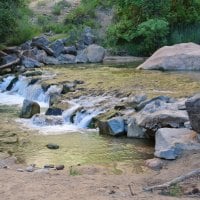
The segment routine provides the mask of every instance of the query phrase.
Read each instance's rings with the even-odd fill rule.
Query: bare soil
[[[189,200],[195,199],[199,199],[199,194],[191,195],[184,195],[184,193],[188,193],[195,188],[200,189],[200,177],[194,177],[180,184],[181,192],[175,190],[171,192],[171,195],[175,195],[175,197],[158,194],[161,191],[147,192],[143,192],[143,187],[153,185],[160,184],[200,167],[200,151],[187,153],[176,161],[166,161],[165,166],[161,171],[153,171],[149,169],[143,170],[146,172],[140,173],[124,168],[122,175],[115,175],[110,173],[106,167],[93,165],[87,166],[77,166],[76,169],[80,172],[75,176],[70,175],[69,168],[62,171],[57,171],[53,170],[48,174],[39,173],[19,172],[15,169],[21,168],[25,168],[25,166],[15,164],[12,158],[3,159],[9,165],[9,169],[0,168],[0,200],[52,200],[56,199],[63,200],[76,200],[80,199],[85,200],[114,200],[112,199],[121,200],[145,200],[149,199],[158,200],[185,199]]]

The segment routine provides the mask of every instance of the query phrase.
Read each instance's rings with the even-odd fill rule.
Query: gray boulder
[[[153,55],[137,68],[138,69],[153,70],[200,70],[200,45],[199,45],[192,43],[181,43],[183,44],[178,44],[171,46],[167,46],[163,47],[156,51]]]
[[[124,134],[125,132],[125,126],[124,119],[121,117],[117,117],[104,121],[103,120],[98,122],[99,132],[101,134],[105,134],[115,136],[120,136]]]
[[[94,63],[99,63],[103,61],[105,54],[105,49],[102,47],[94,44],[89,46],[88,46],[86,50],[87,54],[87,59],[88,57],[89,62]]]
[[[58,61],[59,60],[54,57],[48,56],[46,57],[45,58],[43,62],[47,65],[58,65],[61,63]]]
[[[2,57],[2,64],[7,64],[12,62],[16,60],[17,58],[18,57],[14,54],[10,55],[9,55]]]
[[[135,108],[142,102],[146,100],[147,99],[147,95],[143,94],[138,94],[140,95],[131,96],[128,98],[127,103],[130,107]]]
[[[155,151],[154,155],[157,157],[171,160],[175,159],[179,156],[181,155],[184,150],[199,150],[200,148],[200,138],[197,133],[188,129],[183,128],[179,129],[164,128],[160,129],[156,132],[156,140]]]
[[[90,27],[86,27],[83,33],[82,38],[84,44],[86,45],[90,45],[94,43],[95,41],[95,37],[92,32],[92,29]]]
[[[75,46],[70,46],[68,47],[64,47],[63,51],[61,52],[64,54],[68,54],[75,55],[76,57],[77,53],[77,50]]]
[[[198,132],[199,134],[200,132],[200,94],[196,94],[196,95],[188,99],[185,103],[186,107],[189,117],[190,123],[192,127],[192,129]]]
[[[143,128],[139,126],[138,125],[136,121],[136,119],[132,118],[134,119],[129,120],[127,133],[127,137],[132,138],[139,138],[137,139],[144,138],[148,138],[148,136],[145,132],[144,128]]]
[[[38,37],[36,37],[32,39],[32,41],[31,45],[34,46],[38,46],[36,45],[43,46],[48,46],[50,43],[48,39],[46,38],[48,37],[42,36]]]
[[[182,111],[166,110],[160,110],[153,113],[145,113],[137,115],[136,119],[139,126],[144,128],[148,131],[147,132],[149,135],[154,137],[155,132],[159,129],[164,127],[177,128],[184,127],[184,123],[188,121],[188,116],[186,111]]]
[[[78,63],[87,63],[88,61],[87,53],[86,50],[82,50],[77,52],[79,53],[77,54],[75,62]]]
[[[47,53],[43,50],[38,50],[35,56],[36,60],[41,63],[45,63],[46,57],[47,57]]]
[[[28,57],[22,56],[21,63],[21,64],[27,68],[42,67],[43,65],[43,64],[34,59]]]
[[[64,45],[62,40],[56,40],[56,41],[52,43],[49,47],[53,50],[55,58],[56,57],[57,57],[62,53],[64,49]]]
[[[31,42],[32,41],[26,41],[26,42],[20,45],[21,50],[28,50],[32,49]]]
[[[76,57],[74,55],[66,54],[62,54],[57,58],[60,64],[72,64],[77,63],[75,61]]]
[[[22,109],[20,115],[21,118],[30,118],[34,115],[38,113],[40,113],[40,107],[38,103],[36,102],[34,102],[30,100],[25,99],[23,103]]]

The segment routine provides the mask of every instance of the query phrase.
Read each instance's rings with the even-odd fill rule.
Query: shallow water
[[[23,141],[19,144],[4,145],[2,148],[7,151],[11,147],[14,153],[19,159],[29,164],[33,163],[41,167],[46,164],[64,164],[68,166],[80,164],[106,164],[118,162],[135,164],[145,159],[153,157],[153,145],[150,141],[122,138],[116,138],[100,136],[96,130],[84,131],[68,125],[62,126],[35,127],[30,125],[30,120],[19,120],[18,115],[23,99],[22,97],[4,93],[0,93],[0,135],[5,135],[9,133],[17,133],[20,137],[23,136]],[[91,94],[96,95],[96,90],[98,94],[112,91],[127,94],[147,93],[149,97],[161,95],[169,95],[175,97],[184,97],[200,91],[200,73],[196,72],[167,72],[167,73],[155,71],[138,71],[130,67],[126,68],[118,66],[117,68],[105,66],[84,66],[79,67],[60,67],[44,68],[52,74],[57,75],[45,82],[49,83],[59,83],[66,81],[83,80],[84,84],[79,86],[81,92],[71,94],[68,96],[80,96],[80,94]],[[61,148],[57,150],[50,150],[45,146],[49,143],[57,143]],[[86,103],[91,103],[89,99]],[[83,91],[81,88],[87,88]],[[14,107],[8,105],[15,105]]]

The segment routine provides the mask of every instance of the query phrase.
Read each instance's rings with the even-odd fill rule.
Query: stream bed
[[[0,151],[6,151],[17,156],[19,161],[28,164],[35,164],[40,167],[46,164],[63,164],[67,166],[87,164],[98,164],[105,165],[115,163],[128,163],[132,165],[141,165],[145,159],[152,158],[154,149],[152,141],[126,138],[127,137],[117,138],[99,135],[97,130],[86,129],[85,124],[96,114],[103,112],[103,109],[108,109],[112,102],[117,102],[116,96],[121,96],[129,94],[137,94],[143,92],[150,97],[161,95],[169,95],[173,97],[186,97],[200,91],[200,74],[195,72],[186,73],[180,72],[167,73],[152,71],[138,71],[130,67],[112,67],[97,65],[99,66],[84,66],[77,67],[44,67],[45,72],[56,75],[50,78],[46,77],[45,84],[57,84],[68,81],[80,80],[84,82],[78,87],[76,92],[69,93],[63,98],[70,99],[70,102],[76,106],[85,107],[89,110],[83,112],[77,111],[74,120],[74,124],[69,124],[67,119],[71,117],[69,110],[64,112],[65,124],[56,126],[31,126],[32,120],[20,120],[18,117],[22,105],[23,99],[31,96],[33,100],[38,100],[44,111],[48,103],[48,90],[45,94],[39,85],[32,85],[22,78],[13,87],[9,93],[2,90],[0,94]],[[56,150],[50,150],[45,146],[49,143],[59,144],[60,148]],[[0,88],[6,88],[9,84],[9,77]],[[87,97],[87,95],[91,96],[87,99],[81,97]],[[26,84],[26,88],[21,86]],[[52,86],[51,90],[56,90]],[[114,98],[113,94],[117,94]],[[100,107],[95,105],[101,105]]]

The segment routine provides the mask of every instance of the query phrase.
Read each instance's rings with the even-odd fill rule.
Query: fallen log
[[[8,54],[2,51],[0,51],[0,57],[7,56]]]
[[[149,187],[143,188],[144,191],[148,191],[161,190],[165,189],[171,186],[181,182],[192,177],[196,175],[200,175],[200,168],[195,170],[194,170],[184,175],[178,177],[170,181],[163,184],[153,186]]]
[[[12,65],[15,65],[19,63],[20,61],[20,60],[18,57],[17,59],[11,62],[0,66],[0,69],[10,68],[14,66]]]

